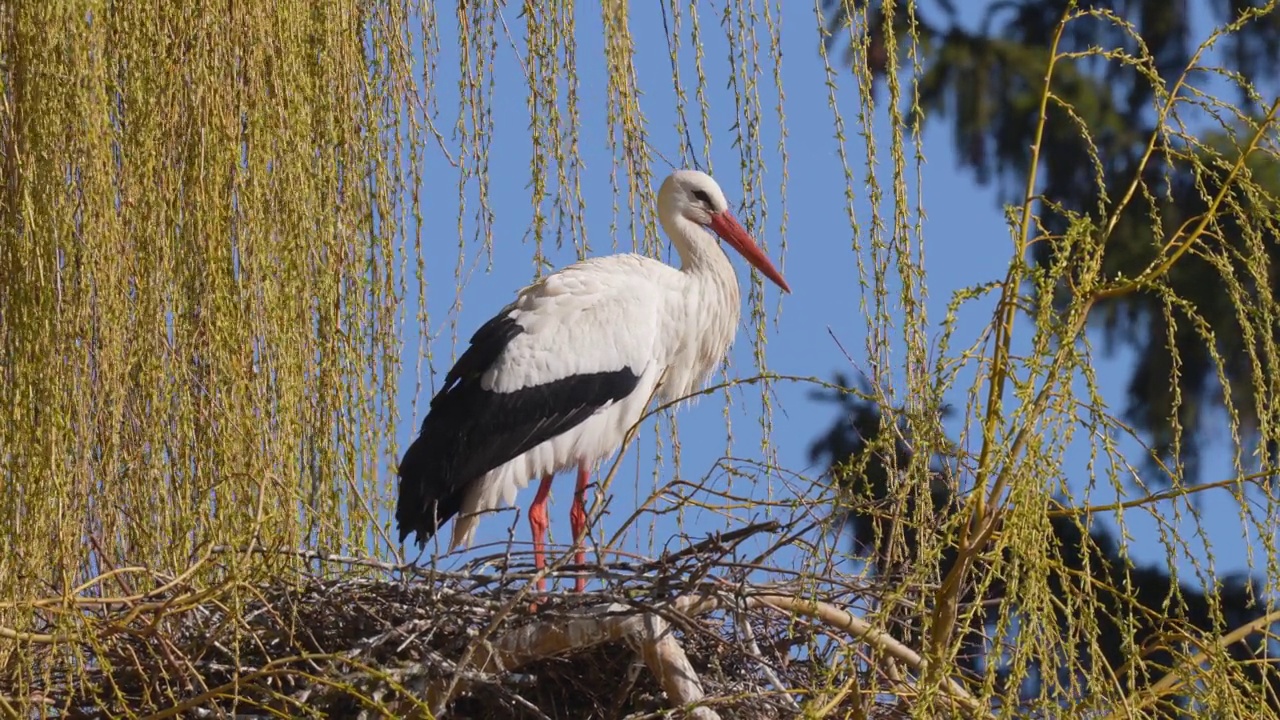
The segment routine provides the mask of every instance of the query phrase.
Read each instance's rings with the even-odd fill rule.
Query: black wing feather
[[[442,388],[433,399],[419,435],[404,454],[399,466],[400,478],[396,517],[401,543],[416,532],[416,544],[422,548],[444,522],[458,513],[468,486],[483,474],[583,422],[604,405],[624,398],[638,386],[639,377],[631,368],[572,376],[511,392],[494,392],[481,387],[480,378],[496,363],[511,341],[525,331],[509,314],[509,308],[480,327],[470,340],[470,345],[447,374]]]

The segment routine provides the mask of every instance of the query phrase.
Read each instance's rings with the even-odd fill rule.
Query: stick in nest
[[[634,609],[618,602],[586,609],[567,621],[539,622],[524,626],[478,646],[470,664],[480,672],[491,673],[509,672],[536,661],[590,648],[607,642],[624,641],[637,650],[647,667],[655,676],[673,706],[689,708],[687,716],[693,720],[719,720],[719,715],[711,708],[696,705],[706,698],[701,683],[684,650],[674,636],[670,623],[654,612],[636,613]],[[433,708],[447,705],[448,681],[442,679],[428,689],[428,702]]]

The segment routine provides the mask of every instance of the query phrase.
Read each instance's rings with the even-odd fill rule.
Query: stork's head
[[[667,177],[660,189],[658,199],[659,216],[667,223],[674,240],[681,233],[671,231],[670,220],[678,218],[708,229],[731,246],[766,276],[786,292],[790,292],[788,284],[750,235],[730,212],[727,199],[718,184],[708,174],[695,170],[678,170]],[[678,238],[689,243],[690,238]]]

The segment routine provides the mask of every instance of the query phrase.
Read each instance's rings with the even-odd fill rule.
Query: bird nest
[[[741,567],[726,559],[735,539],[771,527],[759,526],[715,537],[653,563],[591,568],[607,590],[542,595],[532,592],[529,573],[403,573],[359,576],[377,563],[309,555],[309,568],[346,564],[348,570],[201,592],[173,581],[147,595],[80,613],[91,637],[24,632],[0,663],[0,701],[66,718],[135,717],[430,717],[440,714],[469,718],[642,718],[668,714],[699,718],[785,718],[801,716],[806,702],[843,716],[855,710],[865,717],[898,717],[900,700],[910,696],[914,653],[843,608],[860,603],[868,588],[816,593],[797,584],[745,585]],[[973,704],[958,686],[950,689],[958,715]]]

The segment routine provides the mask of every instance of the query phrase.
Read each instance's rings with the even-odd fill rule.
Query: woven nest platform
[[[832,716],[901,717],[917,656],[844,609],[856,600],[780,584],[753,587],[732,579],[745,571],[726,559],[731,538],[718,536],[655,563],[589,569],[606,591],[534,593],[529,572],[438,573],[426,570],[380,578],[332,572],[216,591],[197,591],[174,582],[130,602],[80,611],[94,635],[92,642],[26,634],[0,666],[0,710],[26,706],[63,718],[149,717],[232,718],[283,717],[636,718],[792,718],[817,697]],[[309,567],[338,563],[365,567],[379,563],[311,555]],[[973,701],[955,686],[956,716],[967,715]],[[845,651],[818,652],[824,641]],[[849,663],[850,651],[862,654],[863,661]]]

